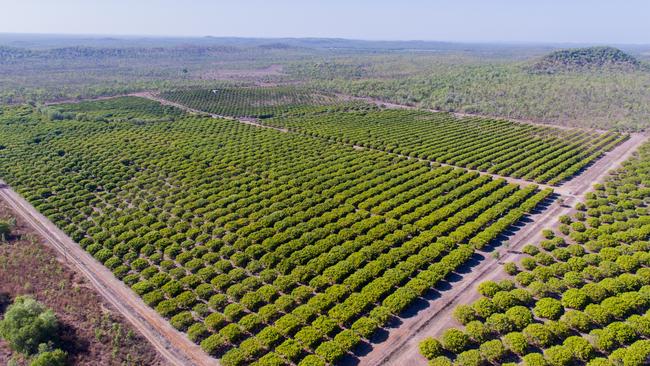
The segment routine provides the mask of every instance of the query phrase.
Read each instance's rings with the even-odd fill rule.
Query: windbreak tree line
[[[636,155],[610,174],[604,184],[596,184],[593,191],[587,194],[585,202],[577,204],[572,215],[560,217],[557,229],[544,231],[545,239],[536,245],[528,245],[523,250],[526,255],[519,263],[510,263],[506,269],[514,277],[498,282],[486,281],[477,288],[483,297],[471,304],[458,306],[454,316],[464,326],[447,330],[439,340],[430,338],[421,343],[421,353],[435,365],[453,365],[521,364],[528,366],[546,365],[555,366],[581,365],[640,366],[650,363],[650,227],[648,204],[650,197],[650,144],[646,143]]]
[[[225,365],[327,364],[339,360],[466,261],[552,193],[532,185],[524,188],[458,168],[444,167],[377,151],[359,151],[335,142],[253,127],[232,121],[147,111],[150,105],[133,97],[80,106],[57,106],[59,113],[84,113],[84,118],[53,120],[26,107],[4,109],[0,129],[0,176],[159,312],[206,351],[221,358]],[[124,113],[121,104],[132,105],[143,103],[144,110]]]

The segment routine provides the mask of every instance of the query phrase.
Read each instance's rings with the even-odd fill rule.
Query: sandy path
[[[459,278],[446,289],[440,291],[440,296],[432,300],[428,300],[429,305],[415,316],[401,319],[402,323],[398,328],[390,330],[387,338],[379,344],[374,344],[372,350],[364,356],[359,357],[360,365],[427,365],[426,359],[419,354],[418,345],[425,338],[431,336],[436,337],[441,335],[447,328],[460,325],[453,318],[453,311],[459,304],[469,304],[480,298],[477,288],[480,283],[487,280],[498,280],[507,277],[500,263],[518,261],[523,255],[519,252],[525,245],[540,242],[543,238],[540,230],[547,228],[557,228],[559,224],[559,216],[573,213],[575,204],[584,199],[584,195],[590,190],[593,184],[602,182],[610,170],[618,168],[647,139],[646,135],[634,134],[625,142],[610,152],[596,163],[589,167],[587,171],[561,188],[568,190],[571,195],[561,204],[557,201],[544,211],[528,217],[531,221],[509,238],[507,248],[497,248],[501,255],[497,261],[490,253],[478,252],[480,262],[467,273],[458,273]]]
[[[591,188],[594,183],[601,182],[607,175],[610,170],[619,166],[632,155],[632,153],[646,141],[647,136],[640,133],[631,133],[629,139],[612,150],[599,159],[580,175],[566,182],[556,190],[562,190],[569,194],[581,195],[585,193]]]
[[[182,333],[173,328],[166,319],[162,317],[142,301],[139,296],[114,276],[102,263],[98,262],[19,195],[0,180],[0,195],[14,211],[18,214],[56,250],[79,270],[105,299],[117,309],[154,347],[171,365],[219,365],[218,361],[202,351],[200,347],[193,343]]]

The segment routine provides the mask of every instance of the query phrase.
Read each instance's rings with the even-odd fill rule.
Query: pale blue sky
[[[0,0],[0,33],[47,33],[149,35],[273,37],[337,37],[361,39],[463,41],[628,43],[650,43],[650,1],[645,0],[535,0],[355,0],[160,0]]]

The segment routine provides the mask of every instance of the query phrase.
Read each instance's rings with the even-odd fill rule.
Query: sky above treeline
[[[333,37],[374,40],[421,40],[477,42],[628,43],[650,44],[650,1],[638,0],[606,1],[596,0],[391,0],[103,0],[0,0],[0,33],[89,34],[108,35],[279,37]]]

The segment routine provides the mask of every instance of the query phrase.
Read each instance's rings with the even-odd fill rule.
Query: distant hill
[[[550,53],[539,60],[532,65],[531,71],[535,73],[553,73],[567,71],[598,70],[598,69],[611,70],[635,70],[640,68],[641,64],[636,58],[614,47],[590,47],[586,48],[578,48],[561,50]]]

